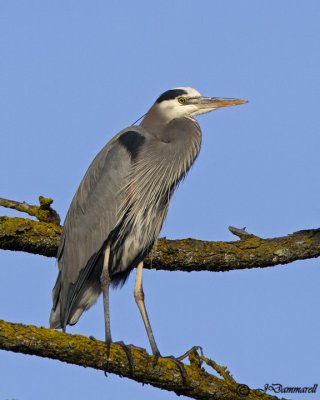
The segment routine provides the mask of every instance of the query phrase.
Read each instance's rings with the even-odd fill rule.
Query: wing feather
[[[94,269],[101,268],[101,261],[106,241],[110,233],[115,227],[120,206],[125,202],[126,193],[121,189],[130,180],[130,172],[133,160],[132,154],[119,138],[128,136],[127,132],[137,131],[143,137],[144,129],[140,127],[131,127],[122,131],[111,140],[98,154],[88,169],[72,201],[65,220],[64,227],[57,255],[59,268],[59,273],[56,284],[53,290],[53,306],[50,318],[50,326],[55,328],[64,327],[69,323],[75,323],[83,311],[91,306],[96,300],[100,292],[99,277],[99,271],[92,272]],[[141,146],[141,141],[136,146]],[[95,280],[91,280],[92,274]],[[132,148],[135,143],[131,143]]]

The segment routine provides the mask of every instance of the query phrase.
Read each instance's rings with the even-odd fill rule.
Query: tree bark
[[[169,271],[207,271],[216,272],[250,268],[261,268],[283,264],[287,264],[297,260],[320,257],[320,229],[314,229],[298,231],[287,236],[268,239],[263,239],[251,234],[240,234],[241,230],[231,228],[231,231],[241,238],[232,242],[216,242],[202,241],[193,239],[175,240],[160,239],[149,257],[145,262],[145,268]],[[22,251],[52,257],[56,255],[62,228],[58,225],[48,222],[41,222],[29,219],[19,218],[0,217],[0,249]]]
[[[106,346],[104,342],[78,335],[72,335],[49,329],[0,321],[0,349],[63,361],[68,363],[112,373],[132,379],[143,384],[149,384],[155,387],[174,392],[178,395],[182,395],[196,399],[213,399],[238,400],[243,399],[254,400],[258,399],[265,400],[276,399],[258,390],[249,389],[247,385],[239,384],[235,381],[225,367],[220,366],[199,353],[194,349],[189,355],[190,365],[184,365],[184,376],[176,363],[169,358],[159,358],[157,364],[153,365],[154,358],[143,349],[115,344],[111,344],[109,359],[106,355]],[[203,367],[204,363],[213,368],[216,373],[220,374],[221,378],[209,373]],[[127,354],[130,350],[132,359],[130,366]]]
[[[276,398],[256,390],[251,390],[248,386],[239,384],[233,379],[225,367],[220,366],[195,350],[191,351],[189,355],[190,366],[185,365],[184,370],[175,362],[168,358],[160,357],[157,364],[153,365],[154,359],[143,349],[116,344],[111,345],[110,357],[108,359],[105,343],[78,335],[65,334],[54,330],[0,321],[0,349],[55,359],[69,363],[102,370],[130,378],[142,383],[147,383],[153,386],[197,399],[225,399],[236,400],[267,399]],[[160,239],[145,263],[145,268],[170,271],[225,271],[249,268],[260,268],[289,263],[296,260],[319,257],[320,253],[320,229],[303,230],[284,237],[264,239],[248,233],[243,229],[229,227],[230,231],[241,239],[231,242],[213,242],[190,239],[174,240]],[[0,217],[0,249],[22,251],[55,258],[62,230],[58,214],[51,207],[52,199],[40,198],[40,206],[36,206],[0,198],[0,205],[21,211],[38,218],[39,221],[22,218]],[[215,370],[222,378],[210,374],[203,368],[205,364]]]

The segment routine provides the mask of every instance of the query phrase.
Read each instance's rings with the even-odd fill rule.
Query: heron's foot
[[[105,368],[104,373],[106,377],[107,375],[107,370],[109,362],[110,355],[110,351],[111,343],[114,344],[119,345],[125,353],[128,361],[130,376],[133,376],[134,370],[134,362],[131,349],[135,349],[146,352],[145,348],[141,348],[131,344],[130,345],[126,345],[123,341],[112,342],[110,341],[106,341],[107,359],[106,363],[105,364]]]
[[[110,340],[106,340],[106,347],[107,359],[111,358],[110,357],[111,343],[113,342]]]
[[[127,345],[129,347],[132,349],[135,349],[139,351],[143,351],[143,352],[147,353],[147,350],[144,348],[131,344]]]
[[[128,361],[130,376],[133,376],[134,368],[134,362],[133,360],[131,348],[132,348],[136,347],[132,345],[124,345],[126,344],[122,341],[118,341],[114,343],[117,344],[122,348],[126,355]]]
[[[159,358],[162,357],[159,351],[155,352],[153,354],[153,360],[152,364],[153,368],[157,365],[158,361]]]
[[[106,342],[106,353],[107,359],[104,365],[104,374],[107,378],[107,371],[109,363],[110,354],[111,344],[112,343],[111,339],[106,339],[105,344]]]
[[[177,360],[181,361],[188,357],[190,357],[191,354],[198,351],[199,350],[201,355],[203,355],[203,350],[201,346],[193,346],[193,347],[182,355],[176,358]]]
[[[154,368],[157,364],[160,357],[166,359],[168,359],[175,363],[179,369],[183,382],[184,383],[186,383],[187,379],[187,374],[185,368],[185,366],[180,359],[173,356],[166,356],[162,357],[160,353],[156,353],[155,355],[154,353],[153,366]]]

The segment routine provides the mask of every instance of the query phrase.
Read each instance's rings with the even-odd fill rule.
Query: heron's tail
[[[52,294],[53,305],[51,311],[49,320],[50,328],[54,329],[58,329],[62,328],[61,324],[60,305],[60,301],[61,281],[61,270],[58,275],[56,283],[53,289]]]
[[[96,268],[93,272],[83,283],[81,288],[72,302],[70,299],[72,292],[71,288],[73,284],[70,285],[66,288],[62,287],[61,278],[61,271],[60,271],[52,293],[53,305],[49,318],[50,328],[57,329],[63,329],[64,332],[67,325],[73,325],[77,323],[82,313],[90,308],[97,300],[101,292],[100,277],[101,273],[99,268]]]
[[[54,308],[51,311],[49,320],[50,326],[50,328],[55,329],[60,329],[62,328],[61,324],[60,315],[60,305],[59,303],[55,310]]]

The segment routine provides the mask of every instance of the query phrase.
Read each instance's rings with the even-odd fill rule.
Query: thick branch
[[[213,242],[190,239],[168,241],[164,239],[159,241],[157,248],[152,259],[152,266],[148,262],[147,268],[167,270],[174,271],[178,270],[187,272],[194,271],[213,271],[217,272],[250,268],[261,268],[283,264],[287,264],[297,260],[312,258],[320,256],[320,229],[299,231],[284,237],[280,237],[269,239],[263,239],[253,235],[241,235],[241,240],[232,242]]]
[[[11,323],[0,321],[0,349],[48,358],[112,373],[130,378],[136,381],[197,399],[221,399],[236,400],[245,398],[249,400],[259,399],[266,400],[275,398],[255,390],[251,390],[245,385],[239,385],[231,376],[225,368],[193,351],[190,356],[190,366],[185,365],[186,378],[184,378],[175,362],[167,358],[159,358],[157,365],[153,367],[153,357],[148,355],[145,350],[130,346],[133,364],[131,369],[126,353],[120,344],[111,344],[110,358],[107,360],[105,343],[82,336],[66,334],[50,329]],[[222,379],[205,371],[201,366],[203,361],[221,375]],[[125,346],[128,352],[129,347]]]
[[[230,242],[213,242],[190,239],[180,240],[174,240],[160,239],[150,258],[146,260],[145,267],[151,269],[175,271],[224,271],[249,268],[260,268],[282,264],[286,264],[298,260],[320,257],[320,229],[306,230],[296,232],[287,236],[269,239],[263,239],[253,235],[247,234],[242,230],[229,229],[239,236],[241,240]],[[53,257],[56,255],[57,249],[62,228],[55,224],[35,221],[29,219],[0,217],[0,248],[7,250],[16,250]]]
[[[40,222],[29,219],[19,218],[0,217],[0,248],[6,250],[15,250],[52,257],[56,255],[62,229],[60,226],[53,223]]]

